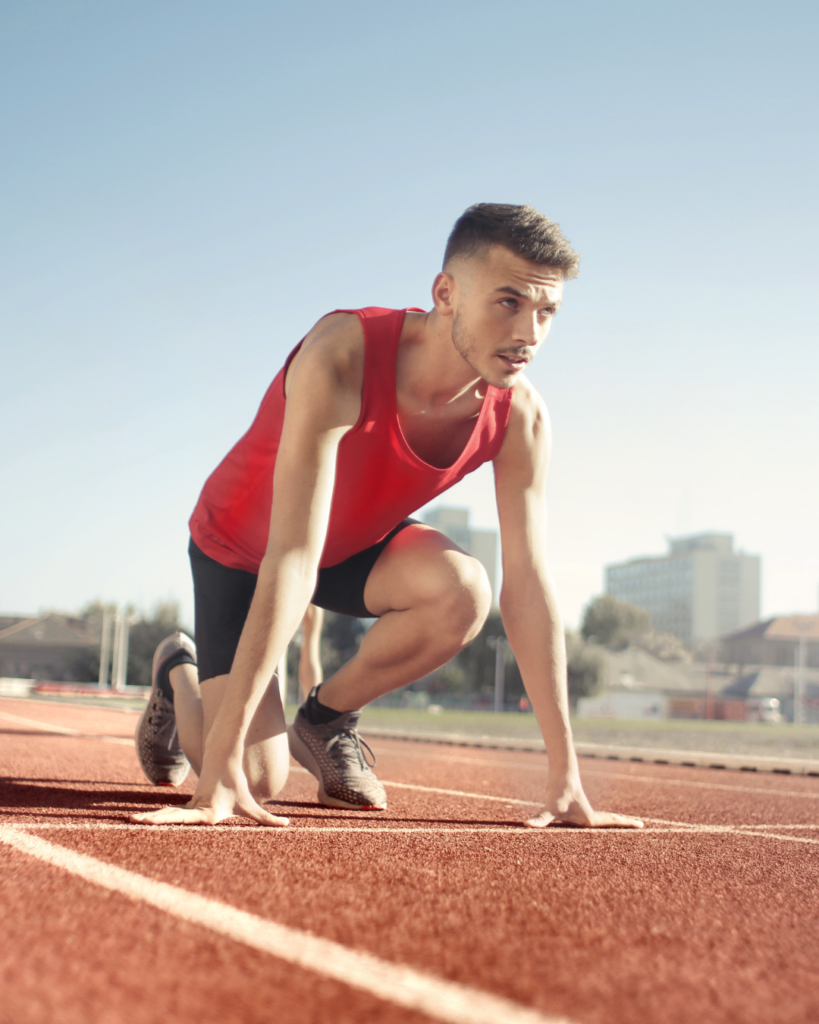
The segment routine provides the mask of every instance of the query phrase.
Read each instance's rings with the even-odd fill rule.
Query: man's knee
[[[443,569],[438,582],[440,587],[437,604],[441,627],[451,635],[453,641],[463,647],[475,638],[484,624],[491,608],[492,592],[488,576],[483,566],[474,558],[459,551],[449,551],[445,555]]]
[[[449,646],[469,643],[481,629],[491,607],[492,592],[486,571],[478,561],[454,545],[452,541],[435,529],[420,524],[405,529],[395,537],[380,558],[368,581],[364,600],[376,616],[392,609],[403,610],[409,608],[426,609],[436,616],[436,632]]]

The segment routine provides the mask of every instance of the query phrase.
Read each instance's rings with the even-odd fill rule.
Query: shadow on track
[[[316,803],[296,801],[274,800],[265,803],[265,808],[271,810],[278,808],[284,813],[289,813],[300,821],[312,820],[330,823],[371,823],[375,829],[384,824],[409,826],[416,825],[453,825],[497,827],[506,825],[512,828],[519,827],[519,820],[496,818],[491,820],[475,819],[455,819],[444,817],[428,818],[390,816],[381,811],[356,811],[328,808]],[[309,813],[294,813],[305,809]]]
[[[115,804],[115,807],[107,806],[103,809],[108,812],[113,810],[128,811],[136,806],[164,804],[186,804],[190,798],[187,794],[170,791],[164,787],[140,787],[140,791],[134,792],[130,783],[114,789],[90,788],[65,788],[66,780],[42,780],[37,784],[31,784],[35,779],[0,779],[0,810],[25,807],[33,812],[46,808],[77,810],[100,811],[100,804]],[[64,785],[48,785],[52,782],[60,782]],[[95,785],[86,780],[82,785]],[[102,783],[104,787],[112,783]]]

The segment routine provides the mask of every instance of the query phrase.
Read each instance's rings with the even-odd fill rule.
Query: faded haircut
[[[444,256],[444,269],[454,258],[480,256],[491,246],[500,245],[530,262],[561,269],[564,279],[576,278],[579,272],[579,257],[562,234],[558,225],[530,206],[492,203],[479,203],[471,206],[458,218],[448,239]]]

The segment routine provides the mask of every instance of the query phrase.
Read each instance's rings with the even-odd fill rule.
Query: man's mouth
[[[522,356],[498,354],[498,356],[511,370],[518,371],[524,369],[528,362],[526,358]]]

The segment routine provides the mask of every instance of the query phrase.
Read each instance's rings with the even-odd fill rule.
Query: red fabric
[[[382,539],[396,524],[485,462],[494,458],[501,446],[511,406],[512,391],[489,386],[479,418],[464,451],[453,465],[444,469],[432,467],[414,454],[405,440],[398,421],[396,399],[396,357],[405,311],[373,307],[338,311],[358,314],[364,328],[365,364],[361,414],[358,421],[343,438],[338,449],[336,478],[327,537],[319,566],[333,566]],[[298,345],[266,392],[252,426],[208,478],[190,520],[191,537],[206,554],[226,566],[256,573],[268,543],[273,473],[285,412],[284,384],[287,367],[298,349]]]

